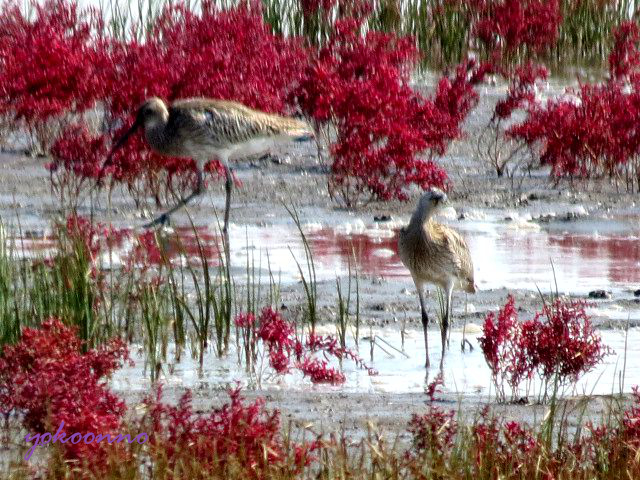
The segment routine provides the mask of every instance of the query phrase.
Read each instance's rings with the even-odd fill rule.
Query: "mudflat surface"
[[[453,143],[445,157],[438,160],[448,171],[452,182],[449,207],[441,220],[464,231],[469,222],[482,222],[488,218],[500,227],[513,228],[522,234],[511,246],[514,254],[526,244],[529,231],[577,232],[584,235],[613,231],[621,238],[633,239],[640,227],[640,207],[637,194],[629,193],[601,180],[556,184],[549,180],[546,168],[533,168],[529,174],[514,179],[500,178],[476,154],[476,139],[490,117],[492,106],[504,91],[504,86],[486,87],[479,105],[466,122],[464,138]],[[356,211],[341,208],[331,201],[327,192],[327,167],[318,160],[314,145],[295,144],[277,147],[267,155],[235,162],[235,172],[242,185],[235,189],[232,198],[231,221],[236,231],[248,226],[269,230],[277,236],[280,228],[292,229],[292,222],[281,202],[296,205],[303,223],[337,228],[357,224],[374,225],[374,217],[388,216],[391,231],[408,221],[419,195],[414,189],[410,202],[373,203]],[[344,428],[347,432],[364,434],[370,420],[391,435],[403,431],[412,414],[424,411],[426,398],[422,393],[344,392],[336,387],[310,387],[308,391],[290,391],[286,389],[247,390],[247,398],[265,397],[268,406],[280,409],[284,418],[325,431]],[[32,158],[9,148],[0,154],[0,217],[6,225],[36,237],[50,230],[51,222],[63,217],[57,198],[52,195],[44,158]],[[360,277],[361,327],[364,333],[369,326],[419,330],[421,325],[415,288],[408,274],[394,276],[372,270]],[[453,329],[460,331],[464,322],[480,325],[487,313],[503,305],[508,293],[513,293],[525,319],[541,304],[536,285],[523,274],[522,283],[496,280],[487,266],[479,280],[493,286],[468,297],[461,293],[454,293]],[[600,328],[621,328],[640,324],[640,305],[633,293],[640,263],[630,256],[630,263],[622,268],[631,273],[614,289],[610,298],[594,300],[593,320]],[[139,227],[158,210],[151,199],[137,207],[126,192],[116,189],[109,200],[104,192],[94,202],[91,208],[86,200],[78,211],[119,226]],[[211,180],[203,198],[188,208],[196,224],[214,229],[216,211],[220,216],[224,202],[223,184]],[[295,320],[301,314],[306,298],[299,280],[281,284],[282,303],[289,318]],[[320,319],[332,324],[336,308],[335,278],[321,280],[318,285]],[[466,416],[476,414],[482,405],[493,401],[484,396],[457,398],[455,394],[446,394],[439,405],[460,410]],[[546,407],[531,405],[493,405],[505,417],[536,422],[543,418]],[[201,409],[222,403],[227,396],[220,388],[195,389],[193,402]],[[608,397],[595,397],[588,403],[587,414],[596,417],[606,412]],[[586,288],[560,284],[559,291],[587,299]],[[548,266],[548,283],[538,287],[548,293],[554,275],[548,258],[541,251],[539,263]],[[172,226],[189,225],[186,213],[179,213],[172,218]],[[567,405],[577,419],[582,400],[569,400]],[[178,398],[182,388],[169,386],[165,389],[168,399]],[[428,299],[431,315],[438,307],[432,289]],[[546,94],[552,96],[562,92],[563,85],[552,85]],[[118,391],[133,405],[141,396]],[[438,342],[437,325],[429,330],[433,341]],[[611,282],[602,271],[603,288]],[[506,250],[503,263],[509,264],[510,254]],[[235,272],[241,272],[245,265],[234,265]],[[493,244],[489,241],[484,248],[489,253]]]

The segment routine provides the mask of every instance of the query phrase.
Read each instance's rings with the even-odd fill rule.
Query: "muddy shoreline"
[[[619,221],[632,228],[640,226],[640,206],[637,195],[619,191],[607,181],[552,184],[545,169],[535,169],[514,188],[510,179],[497,177],[475,154],[475,141],[501,91],[481,96],[481,103],[467,121],[465,138],[455,142],[440,162],[449,172],[453,185],[447,222],[457,228],[476,215],[492,215],[507,223],[521,220],[545,228],[558,228],[585,220]],[[419,193],[414,191],[410,202],[373,203],[354,212],[337,207],[329,199],[326,183],[326,166],[319,164],[312,145],[295,145],[281,148],[268,155],[244,160],[236,164],[235,172],[242,185],[233,192],[231,222],[237,227],[252,225],[277,230],[284,223],[292,224],[281,202],[295,205],[303,222],[337,223],[359,219],[368,224],[374,223],[374,217],[386,216],[399,225],[408,220]],[[310,391],[292,392],[285,390],[247,390],[246,397],[265,396],[268,406],[282,410],[283,421],[292,420],[301,425],[309,422],[324,432],[344,429],[348,434],[364,435],[370,419],[390,435],[403,431],[412,413],[419,413],[425,409],[425,395],[410,393],[346,393],[332,387],[313,387]],[[44,158],[33,158],[14,152],[0,152],[0,217],[5,224],[30,232],[46,231],[53,220],[60,217],[56,199],[52,197]],[[360,285],[362,326],[394,326],[406,322],[406,328],[421,328],[415,289],[409,277],[393,278],[372,274],[362,276]],[[460,329],[463,322],[481,325],[486,313],[503,305],[508,293],[513,294],[524,315],[533,313],[541,302],[535,289],[514,289],[496,288],[482,290],[466,301],[464,294],[454,294],[453,329]],[[116,189],[109,205],[103,193],[93,213],[99,221],[110,221],[118,226],[139,226],[156,211],[153,204],[137,210],[129,196]],[[601,328],[619,328],[627,326],[622,319],[629,318],[628,326],[640,326],[640,301],[630,288],[607,299],[593,300],[600,309],[617,309],[616,318],[595,315],[593,321]],[[188,210],[197,225],[214,225],[213,211],[222,212],[224,197],[221,183],[210,182],[206,194]],[[282,286],[282,303],[290,320],[298,317],[306,300],[300,283],[289,283]],[[536,422],[543,418],[546,406],[492,405],[500,416]],[[318,283],[320,320],[330,321],[336,310],[335,279]],[[489,400],[483,397],[459,399],[448,393],[441,404],[472,415]],[[196,389],[193,402],[200,409],[222,404],[227,395],[218,389]],[[589,404],[587,413],[595,418],[606,412],[607,397],[595,397]],[[177,399],[182,391],[179,387],[167,387],[165,391],[169,399]],[[172,217],[173,225],[188,224],[187,216],[183,213]],[[132,406],[140,400],[139,395],[129,395],[127,391],[119,391]],[[429,296],[429,308],[433,313],[436,308],[435,295]],[[79,212],[89,214],[86,202]],[[587,298],[588,291],[578,295]],[[434,326],[431,337],[436,338]]]

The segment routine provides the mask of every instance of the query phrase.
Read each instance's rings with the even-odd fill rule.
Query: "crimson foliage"
[[[66,326],[59,319],[49,319],[38,329],[24,328],[20,342],[12,346],[5,346],[0,361],[0,409],[5,415],[16,414],[21,415],[23,425],[28,431],[40,433],[56,431],[59,425],[64,422],[63,432],[69,437],[71,432],[118,435],[126,408],[123,400],[111,393],[106,387],[105,378],[121,366],[122,362],[128,358],[128,349],[122,340],[115,339],[97,349],[82,351],[82,343],[74,329]],[[92,458],[91,463],[98,467],[106,460],[107,450],[104,443],[72,443],[67,441],[62,446],[66,459]]]
[[[258,340],[262,342],[269,357],[269,365],[278,374],[285,374],[291,371],[292,366],[315,383],[323,383],[340,384],[345,382],[346,378],[343,373],[331,366],[327,360],[333,358],[340,361],[346,358],[354,362],[357,367],[367,371],[369,375],[377,375],[376,371],[370,367],[354,352],[338,345],[338,340],[332,336],[320,336],[310,333],[304,341],[297,337],[295,331],[295,326],[270,307],[265,307],[257,320],[253,314],[247,313],[241,313],[236,316],[235,323],[240,330],[245,351],[252,352],[257,352],[256,344]],[[315,358],[313,353],[322,353],[325,358],[321,359]]]
[[[410,88],[409,76],[416,64],[418,53],[411,39],[373,31],[360,35],[361,20],[345,19],[336,22],[334,32],[328,43],[322,47],[306,69],[292,99],[313,123],[321,136],[330,142],[331,166],[329,190],[333,198],[338,197],[347,207],[375,199],[408,199],[407,186],[416,185],[423,189],[435,186],[446,188],[448,182],[446,172],[433,161],[433,157],[443,154],[450,142],[460,136],[460,125],[478,99],[472,86],[483,78],[485,69],[477,69],[473,61],[467,61],[458,67],[453,77],[440,79],[435,96],[428,98]],[[331,137],[335,129],[335,142]]]
[[[529,105],[527,120],[508,129],[507,135],[539,152],[541,163],[551,165],[553,175],[557,177],[592,177],[607,176],[618,181],[622,180],[629,190],[640,189],[640,133],[636,127],[640,119],[640,51],[638,47],[640,32],[635,22],[625,22],[614,33],[614,46],[609,57],[610,78],[602,84],[581,84],[578,89],[568,90],[565,96],[542,104],[538,102]]]
[[[526,48],[534,52],[538,52],[555,43],[561,21],[560,4],[559,0],[480,0],[475,2],[479,17],[475,25],[475,33],[488,49],[503,55],[505,59],[512,55],[519,49]]]
[[[187,391],[175,407],[162,402],[162,389],[158,388],[156,395],[145,400],[148,410],[147,418],[141,422],[141,429],[149,432],[152,459],[163,471],[179,472],[181,463],[197,464],[206,479],[206,472],[218,472],[224,479],[231,472],[243,471],[242,478],[266,478],[269,472],[284,472],[295,473],[311,461],[310,452],[318,446],[313,444],[287,445],[280,434],[280,416],[278,411],[269,412],[265,407],[265,399],[259,398],[254,403],[246,404],[238,389],[228,391],[232,402],[205,414],[196,414],[193,409],[191,392]],[[291,462],[287,452],[290,447],[295,453],[295,458]]]
[[[104,94],[103,74],[107,58],[103,43],[96,32],[101,28],[94,11],[81,11],[76,3],[65,0],[47,0],[40,4],[34,1],[29,3],[33,11],[33,21],[25,17],[16,3],[11,2],[5,5],[0,14],[0,114],[10,115],[32,127],[53,117],[80,112],[93,106]]]
[[[498,395],[501,400],[506,400],[505,383],[511,388],[511,399],[517,398],[519,385],[524,381],[530,381],[536,374],[547,385],[556,381],[558,385],[577,382],[578,378],[592,369],[611,351],[603,345],[600,337],[595,331],[585,310],[586,303],[558,298],[552,303],[544,306],[531,320],[519,321],[513,297],[509,296],[507,303],[496,315],[492,312],[487,315],[483,327],[483,334],[479,341],[486,361],[491,371]]]

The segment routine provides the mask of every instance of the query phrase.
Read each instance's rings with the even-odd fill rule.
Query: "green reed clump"
[[[357,268],[353,271],[352,265],[355,261],[355,255],[352,247],[352,255],[348,260],[348,269],[346,295],[343,291],[342,283],[339,277],[336,278],[337,306],[337,312],[336,323],[339,342],[342,348],[346,347],[347,328],[353,323],[355,342],[357,348],[359,337],[360,311],[359,280]],[[355,312],[352,314],[352,279],[355,278]]]
[[[317,301],[318,300],[316,270],[313,254],[306,236],[303,230],[302,225],[297,210],[292,206],[283,205],[293,220],[300,234],[305,254],[306,264],[306,276],[301,265],[295,257],[294,257],[303,285],[307,301],[307,308],[305,313],[306,321],[310,326],[312,332],[315,332],[315,327],[318,319],[317,310]]]
[[[140,315],[143,328],[143,337],[145,352],[145,364],[150,374],[151,381],[154,382],[158,377],[162,364],[166,359],[172,318],[171,313],[170,284],[164,284],[148,283],[142,285],[139,293]]]
[[[14,243],[8,238],[6,229],[0,221],[0,345],[18,342],[25,317],[25,303],[28,298],[25,294],[25,288],[20,280],[25,277],[21,270],[26,268],[26,264],[20,262],[17,257]]]
[[[568,61],[584,65],[600,66],[605,62],[611,47],[612,30],[622,22],[635,16],[638,8],[637,0],[617,0],[613,1],[587,0],[576,1],[572,0],[561,0],[561,12],[563,20],[560,25],[558,41],[555,46],[551,48],[550,60],[559,66]]]

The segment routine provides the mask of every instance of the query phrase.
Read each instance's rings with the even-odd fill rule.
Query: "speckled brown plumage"
[[[473,263],[467,246],[462,236],[450,227],[437,223],[431,218],[435,212],[447,198],[443,192],[437,189],[432,189],[422,196],[408,226],[401,229],[398,238],[398,252],[403,263],[409,270],[415,283],[420,302],[424,335],[426,358],[425,366],[430,367],[427,329],[429,322],[424,296],[424,286],[428,283],[437,285],[445,291],[445,313],[442,319],[441,328],[442,354],[440,365],[442,367],[451,314],[452,291],[455,287],[469,293],[475,293]]]
[[[226,195],[223,233],[227,234],[232,183],[232,176],[228,161],[235,156],[242,156],[264,150],[270,142],[285,140],[305,140],[313,138],[314,134],[310,126],[305,122],[295,119],[258,111],[236,102],[226,100],[199,98],[177,100],[168,107],[162,99],[154,97],[144,102],[138,110],[135,122],[129,129],[114,145],[103,166],[103,170],[110,163],[113,153],[122,146],[138,127],[143,127],[146,139],[152,149],[162,155],[191,158],[198,164],[197,175],[197,185],[193,192],[172,208],[145,226],[149,227],[167,222],[170,214],[182,207],[203,191],[202,169],[209,160],[217,159],[224,165],[226,177],[225,185]]]
[[[194,98],[174,102],[167,110],[168,118],[161,134],[154,135],[153,125],[147,131],[147,139],[152,147],[164,155],[185,156],[209,159],[217,151],[229,150],[245,142],[261,139],[313,135],[307,124],[299,120],[257,111],[236,102],[221,100]]]
[[[446,289],[450,279],[454,279],[456,287],[469,293],[475,293],[473,263],[465,240],[454,230],[431,219],[427,223],[417,228],[404,227],[400,230],[398,242],[399,255],[403,263],[410,271],[415,278],[422,282],[431,283]]]

